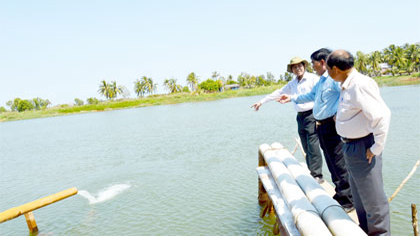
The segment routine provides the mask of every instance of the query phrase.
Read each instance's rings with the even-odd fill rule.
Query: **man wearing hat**
[[[279,103],[286,103],[292,101],[296,103],[302,103],[310,101],[314,101],[313,114],[316,120],[317,132],[321,148],[323,152],[327,166],[331,174],[331,179],[335,186],[335,194],[333,198],[341,204],[347,212],[353,209],[353,204],[348,173],[343,155],[342,149],[343,143],[340,136],[337,133],[335,126],[334,116],[337,112],[338,103],[341,90],[339,83],[333,80],[328,74],[326,61],[328,56],[332,51],[326,48],[322,48],[312,53],[311,58],[313,67],[317,74],[321,76],[319,82],[313,87],[311,92],[309,93],[294,97],[287,95],[282,95]]]
[[[320,183],[324,182],[322,172],[322,158],[320,150],[318,137],[316,131],[315,120],[312,113],[312,109],[314,105],[313,101],[309,102],[298,104],[294,102],[294,107],[297,112],[298,131],[303,148],[306,154],[306,162],[312,176]],[[294,95],[298,96],[310,92],[315,84],[319,81],[319,77],[314,74],[305,71],[305,69],[309,63],[299,57],[293,57],[287,67],[287,71],[294,74],[295,78],[291,80],[288,84],[268,95],[258,102],[250,106],[257,111],[264,103],[275,100],[280,98],[282,94]]]

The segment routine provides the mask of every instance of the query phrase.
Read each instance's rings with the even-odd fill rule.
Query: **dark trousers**
[[[315,120],[313,116],[312,112],[304,112],[302,115],[298,113],[296,120],[298,125],[298,131],[303,148],[306,154],[306,162],[312,176],[321,178],[323,177],[322,172],[322,157],[319,145],[318,135],[316,133],[316,127]]]
[[[343,147],[343,152],[349,173],[349,178],[354,202],[360,226],[364,231],[370,235],[390,235],[390,220],[389,205],[383,188],[382,165],[382,154],[375,156],[370,164],[366,158],[366,150],[372,146],[374,142],[373,134],[371,134],[363,138],[353,141],[345,143]]]
[[[333,198],[339,202],[343,207],[349,208],[353,206],[351,191],[348,172],[345,164],[345,160],[342,152],[342,148],[343,144],[339,135],[337,134],[334,120],[331,118],[321,124],[317,125],[317,132],[321,148],[322,148],[327,165],[333,182],[335,186],[335,191],[336,193]]]

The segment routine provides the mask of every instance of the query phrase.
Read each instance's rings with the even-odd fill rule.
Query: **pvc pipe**
[[[328,194],[318,183],[300,164],[293,155],[291,155],[289,151],[285,149],[277,149],[276,153],[279,159],[287,168],[305,194],[306,196],[319,213],[322,219],[333,234],[346,236],[355,235],[366,235],[364,231],[350,218],[337,201],[330,197]],[[278,147],[278,144],[274,143],[272,147]]]
[[[314,206],[310,203],[301,189],[289,172],[285,165],[281,161],[278,156],[276,150],[264,150],[264,158],[285,200],[294,217],[295,224],[302,235],[331,235],[331,233],[326,226],[320,217]]]

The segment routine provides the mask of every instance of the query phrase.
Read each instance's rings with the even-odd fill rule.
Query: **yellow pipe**
[[[73,187],[73,188],[68,189],[49,196],[45,197],[23,205],[16,207],[10,209],[0,213],[0,223],[13,219],[19,216],[35,210],[53,203],[74,195],[78,192],[77,188]]]

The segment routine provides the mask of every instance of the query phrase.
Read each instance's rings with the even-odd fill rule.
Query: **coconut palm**
[[[102,80],[100,84],[98,92],[102,95],[105,96],[106,99],[110,99],[111,97],[111,93],[112,93],[111,89],[111,85],[104,80]]]
[[[122,95],[126,89],[125,87],[121,85],[117,86],[116,81],[111,81],[110,86],[110,90],[111,90],[110,94],[110,98],[112,99],[116,98],[120,93]]]
[[[146,88],[147,92],[147,93],[152,94],[154,93],[157,87],[157,84],[154,84],[152,78],[149,78],[145,76],[143,76],[142,79],[147,89]]]
[[[152,78],[149,78],[145,76],[144,75],[141,79],[137,79],[134,83],[135,84],[135,88],[134,89],[137,95],[142,97],[147,93],[152,94],[156,91],[157,85],[158,84],[154,84]]]
[[[408,45],[405,49],[407,59],[413,63],[407,63],[407,67],[411,66],[415,68],[413,69],[418,72],[419,70],[420,72],[420,45],[414,44],[410,44],[412,45]]]
[[[214,71],[213,73],[212,71],[212,76],[211,76],[214,81],[215,79],[215,82],[218,78],[220,74],[216,71]]]
[[[143,81],[142,81],[138,79],[133,83],[135,84],[134,89],[134,90],[137,95],[137,97],[143,97],[147,90],[146,86]]]
[[[170,92],[168,93],[174,93],[182,91],[182,86],[177,84],[176,85],[177,80],[173,78],[169,79],[165,79],[164,81],[164,85],[165,89],[166,89]]]
[[[364,52],[358,51],[357,50],[356,56],[355,67],[360,73],[367,74],[368,70],[368,55],[363,53]]]
[[[391,65],[393,70],[392,71],[391,69],[393,76],[395,72],[401,74],[403,70],[406,65],[407,59],[405,56],[405,52],[403,48],[392,44],[387,48],[384,50],[385,58],[389,65]]]
[[[190,86],[192,92],[197,90],[198,89],[198,85],[199,81],[197,76],[196,76],[194,72],[191,72],[187,77],[186,82],[187,80],[187,85]]]
[[[382,57],[380,52],[378,51],[373,51],[375,52],[371,53],[368,61],[370,66],[373,71],[373,75],[376,76],[381,74],[380,71],[381,71],[380,64],[381,62],[382,64]]]

